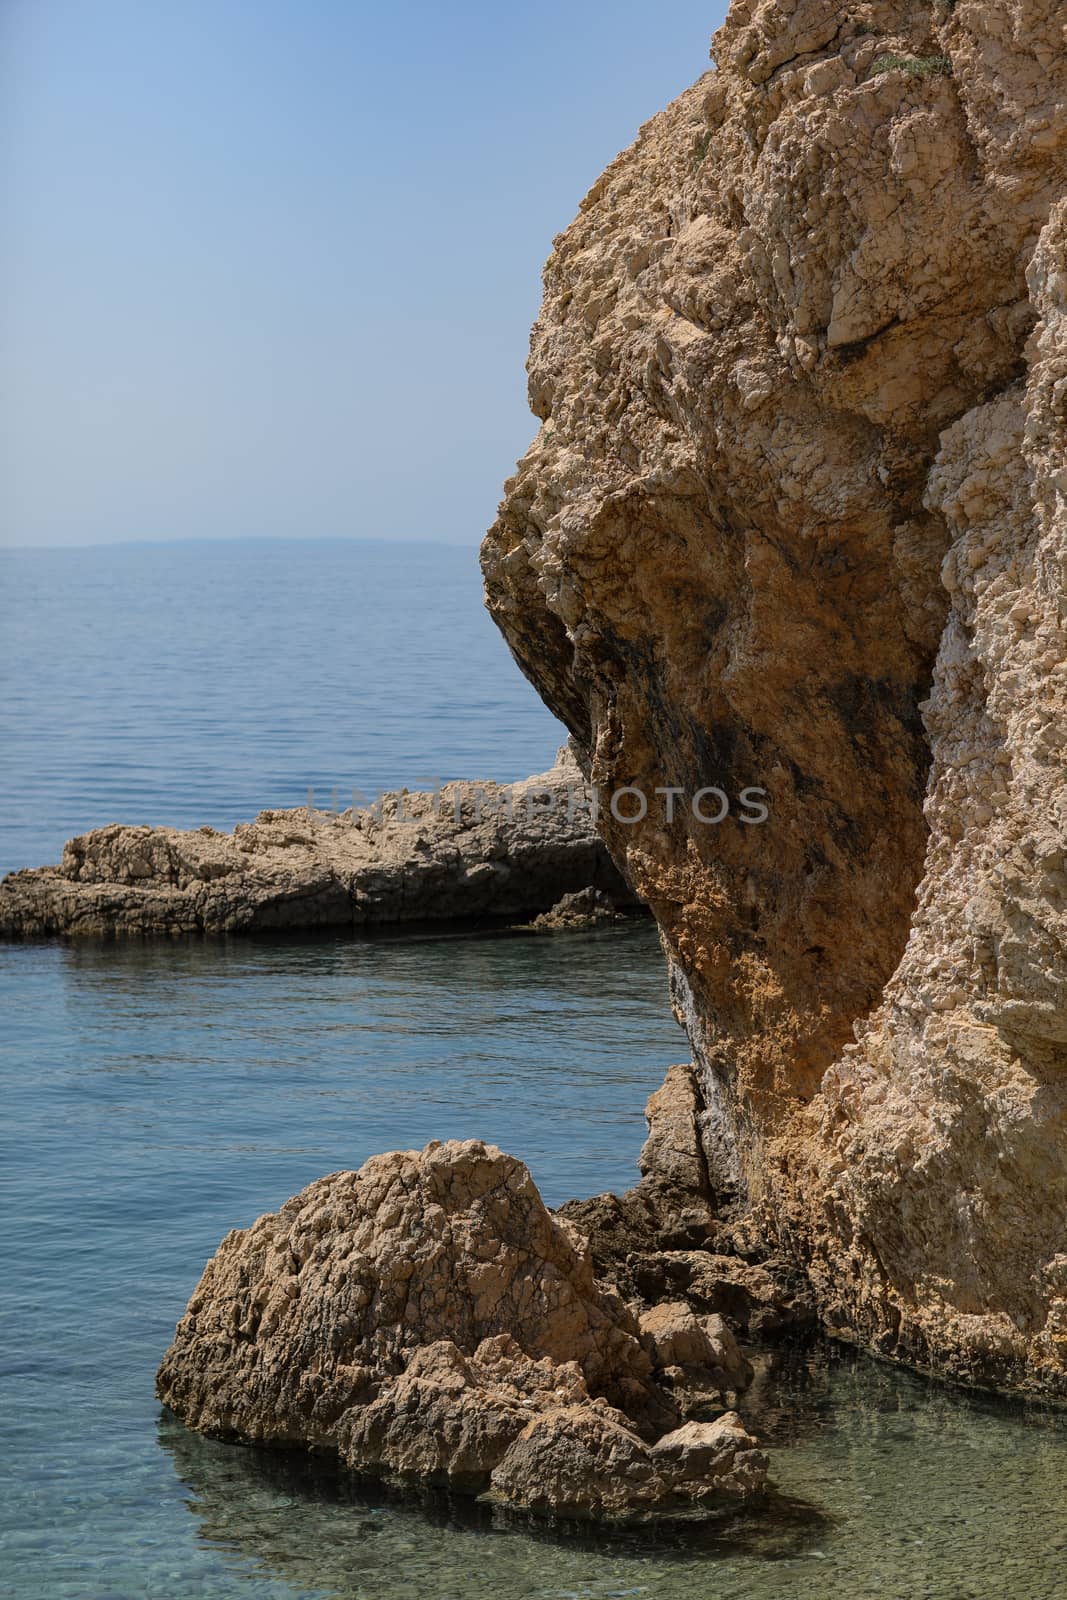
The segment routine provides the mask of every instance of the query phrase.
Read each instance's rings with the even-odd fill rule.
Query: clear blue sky
[[[585,190],[646,118],[702,73],[723,3],[583,0],[367,4],[336,0],[0,0],[0,167],[6,260],[0,318],[0,543],[30,545],[245,536],[359,536],[476,541],[493,514],[501,483],[532,436],[522,365],[552,236],[570,221]]]

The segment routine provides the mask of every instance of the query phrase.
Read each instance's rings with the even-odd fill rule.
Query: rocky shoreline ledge
[[[613,1521],[692,1513],[760,1497],[767,1488],[768,1461],[738,1412],[754,1369],[738,1345],[738,1331],[766,1336],[812,1324],[813,1304],[785,1262],[746,1260],[717,1221],[698,1135],[699,1093],[691,1067],[674,1067],[648,1106],[649,1131],[637,1188],[548,1211],[523,1163],[476,1139],[375,1156],[359,1170],[322,1177],[274,1213],[226,1236],[195,1290],[158,1374],[157,1395],[188,1427],[219,1438],[333,1455],[351,1471],[402,1485],[442,1487],[535,1515]]]
[[[0,881],[0,938],[240,934],[276,929],[381,927],[401,923],[544,918],[539,929],[574,927],[611,917],[617,907],[640,908],[595,830],[590,793],[568,748],[563,747],[552,770],[511,785],[455,781],[435,793],[402,791],[382,796],[372,806],[338,813],[308,808],[269,810],[225,835],[209,827],[193,830],[112,824],[69,841],[59,865],[13,872]]]

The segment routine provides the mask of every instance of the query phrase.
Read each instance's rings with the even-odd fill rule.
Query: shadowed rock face
[[[971,1380],[1067,1390],[1067,880],[1064,392],[1067,387],[1067,87],[1063,8],[1052,0],[863,5],[846,13],[813,0],[738,0],[713,45],[717,68],[654,119],[596,184],[550,257],[529,362],[531,407],[542,422],[482,549],[488,604],[521,666],[572,731],[588,774],[600,787],[767,789],[768,821],[701,824],[686,803],[628,826],[602,810],[601,828],[615,859],[661,923],[702,1081],[702,1137],[714,1190],[808,1268],[825,1320],[889,1353]]]
[[[587,1242],[571,1224],[549,1214],[523,1164],[476,1140],[374,1157],[359,1170],[321,1179],[274,1214],[226,1237],[195,1290],[158,1374],[157,1394],[191,1427],[222,1437],[332,1451],[356,1471],[484,1493],[503,1504],[572,1516],[622,1515],[754,1494],[763,1489],[767,1464],[735,1412],[724,1410],[709,1422],[685,1421],[656,1371],[684,1359],[712,1383],[741,1389],[752,1376],[722,1318],[694,1316],[681,1304],[646,1333],[614,1290],[596,1281]]]

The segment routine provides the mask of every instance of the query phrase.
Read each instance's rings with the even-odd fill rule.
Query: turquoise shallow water
[[[462,1505],[394,1503],[303,1461],[201,1441],[159,1411],[153,1373],[204,1262],[221,1237],[328,1171],[434,1137],[481,1135],[526,1158],[550,1203],[630,1183],[643,1130],[642,1103],[686,1045],[670,1017],[655,930],[635,925],[567,938],[342,940],[0,948],[0,1195],[0,1595],[23,1600],[500,1600],[608,1600],[755,1600],[931,1597],[935,1600],[1042,1600],[1067,1593],[1067,1420],[1060,1414],[952,1392],[823,1344],[772,1358],[745,1406],[771,1452],[778,1492],[765,1509],[685,1534],[597,1542],[568,1530],[507,1529]],[[3,554],[0,868],[55,859],[69,834],[110,820],[228,825],[263,808],[341,793],[462,776],[514,778],[548,765],[562,733],[521,678],[482,611],[473,552],[433,546],[249,544]]]
[[[333,940],[0,948],[1,1080],[5,1227],[0,1235],[0,1382],[3,1398],[0,1593],[73,1597],[218,1594],[278,1592],[204,1541],[179,1474],[190,1441],[160,1440],[153,1372],[205,1261],[229,1227],[247,1224],[325,1172],[359,1165],[377,1150],[424,1145],[431,1137],[480,1136],[524,1156],[550,1202],[633,1181],[645,1099],[683,1043],[666,1005],[665,978],[653,929],[645,923],[561,940],[536,936],[366,942]],[[251,1458],[238,1450],[232,1462],[239,1476]]]
[[[825,1345],[772,1358],[746,1408],[771,1450],[779,1493],[768,1508],[686,1536],[607,1542],[501,1526],[462,1507],[362,1498],[335,1475],[305,1462],[198,1440],[162,1413],[152,1394],[154,1369],[205,1260],[229,1226],[245,1224],[324,1172],[433,1137],[481,1135],[525,1157],[550,1203],[633,1181],[644,1099],[683,1044],[667,1010],[662,962],[650,925],[564,937],[292,941],[1,949],[4,1231],[0,1235],[0,1373],[4,1422],[0,1504],[0,1594],[61,1600],[187,1600],[519,1596],[537,1600],[638,1596],[668,1600],[775,1600],[781,1596],[1053,1597],[1067,1591],[1067,1425],[1061,1415],[958,1394]]]

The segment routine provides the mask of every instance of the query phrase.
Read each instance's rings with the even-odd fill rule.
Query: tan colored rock
[[[1027,377],[970,410],[944,432],[926,484],[926,503],[943,517],[953,539],[942,572],[951,603],[925,716],[933,756],[925,808],[931,834],[908,942],[879,1008],[859,1026],[805,1117],[804,1144],[784,1151],[800,1193],[815,1168],[835,1215],[849,1218],[849,1236],[821,1225],[794,1200],[790,1216],[831,1324],[844,1323],[883,1348],[906,1350],[963,1378],[1067,1391],[1066,1295],[1057,1264],[1067,1233],[1067,778],[1067,431],[1062,397],[1067,390],[1067,202],[1054,206],[1028,262],[1027,282],[1038,325],[1027,346]],[[878,1271],[865,1268],[851,1292],[844,1292],[863,1238],[877,1244]]]
[[[597,1273],[615,1282],[627,1299],[639,1294],[627,1263],[647,1252],[705,1245],[715,1234],[716,1224],[706,1162],[700,1141],[701,1095],[691,1064],[669,1066],[663,1086],[648,1099],[645,1113],[650,1131],[637,1161],[642,1175],[638,1184],[620,1196],[608,1193],[566,1203],[556,1212],[579,1228],[587,1239]]]
[[[527,1424],[493,1471],[489,1498],[536,1512],[573,1518],[616,1515],[663,1500],[662,1481],[656,1478],[651,1452],[621,1419],[580,1406],[544,1410]]]
[[[638,1158],[638,1166],[642,1177],[671,1193],[679,1209],[698,1201],[709,1201],[711,1192],[706,1158],[700,1141],[700,1123],[704,1108],[696,1076],[691,1065],[687,1063],[669,1066],[663,1085],[647,1101],[645,1113],[649,1131]]]
[[[711,1503],[721,1499],[743,1500],[761,1494],[766,1485],[767,1460],[734,1412],[711,1423],[690,1423],[666,1435],[650,1448],[612,1417],[582,1406],[546,1411],[529,1423],[493,1473],[490,1498],[541,1512],[573,1517],[609,1517]]]
[[[160,1371],[160,1394],[191,1426],[267,1440],[315,1430],[317,1417],[331,1430],[341,1409],[366,1392],[367,1378],[398,1377],[417,1348],[445,1340],[472,1356],[485,1339],[506,1333],[520,1342],[528,1358],[577,1363],[592,1392],[655,1406],[648,1360],[623,1305],[597,1286],[582,1237],[547,1212],[524,1165],[473,1139],[373,1157],[360,1170],[323,1177],[272,1215],[228,1235],[207,1267]]]
[[[687,1302],[661,1302],[639,1315],[640,1332],[657,1368],[700,1369],[706,1373],[708,1385],[725,1392],[742,1390],[752,1381],[752,1368],[741,1353],[733,1333],[719,1314],[699,1315],[693,1312]]]
[[[440,1484],[461,1490],[482,1491],[503,1454],[535,1413],[548,1406],[592,1404],[588,1390],[577,1363],[559,1364],[547,1359],[532,1362],[507,1334],[483,1341],[469,1358],[450,1340],[418,1348],[401,1376],[383,1388],[368,1405],[351,1407],[338,1422],[337,1441],[341,1458],[360,1470],[402,1482]]]
[[[711,1422],[689,1422],[658,1440],[651,1453],[658,1468],[680,1473],[682,1482],[696,1486],[696,1500],[712,1499],[723,1483],[729,1484],[734,1495],[742,1499],[760,1493],[765,1485],[766,1459],[736,1412],[730,1411]]]
[[[640,1330],[655,1365],[661,1367],[672,1365],[699,1364],[710,1352],[710,1345],[703,1326],[684,1302],[666,1302],[657,1305],[639,1317]]]
[[[542,423],[482,550],[489,606],[524,669],[573,732],[585,768],[601,789],[721,786],[731,803],[722,825],[701,824],[686,803],[628,826],[601,809],[605,840],[663,929],[705,1099],[702,1140],[719,1202],[756,1217],[769,1245],[808,1264],[826,1320],[886,1352],[965,1378],[1067,1391],[1062,1243],[1067,1234],[1067,957],[1064,788],[1067,729],[1064,638],[1067,86],[1063,8],[1053,0],[961,0],[954,7],[880,0],[847,14],[812,0],[736,0],[713,45],[717,66],[652,122],[597,182],[551,254],[529,362],[531,406]],[[747,785],[767,790],[768,821],[746,823],[738,798]]]
[[[546,1210],[523,1164],[474,1140],[374,1157],[359,1170],[322,1178],[274,1214],[226,1237],[201,1278],[159,1370],[157,1393],[190,1427],[225,1438],[332,1450],[351,1468],[405,1482],[438,1483],[469,1492],[492,1491],[508,1503],[569,1514],[614,1515],[721,1494],[749,1494],[757,1488],[747,1456],[735,1472],[732,1456],[695,1478],[691,1464],[652,1461],[651,1444],[678,1424],[678,1410],[656,1381],[637,1324],[615,1292],[597,1283],[582,1235]],[[630,1464],[612,1489],[606,1486],[620,1460]]]
[[[562,749],[552,771],[512,785],[453,783],[436,794],[402,792],[381,797],[374,806],[338,814],[306,808],[262,812],[254,823],[237,825],[233,833],[110,825],[69,841],[61,865],[12,873],[0,881],[0,937],[241,933],[271,928],[356,927],[407,922],[521,916],[550,907],[570,893],[593,891],[608,905],[635,903],[594,832],[591,797],[569,751]]]
[[[815,1303],[806,1276],[788,1259],[769,1257],[757,1263],[714,1250],[664,1251],[636,1261],[633,1272],[641,1292],[650,1300],[666,1294],[678,1297],[700,1312],[720,1315],[733,1331],[743,1337],[762,1340],[809,1329],[815,1321]]]

